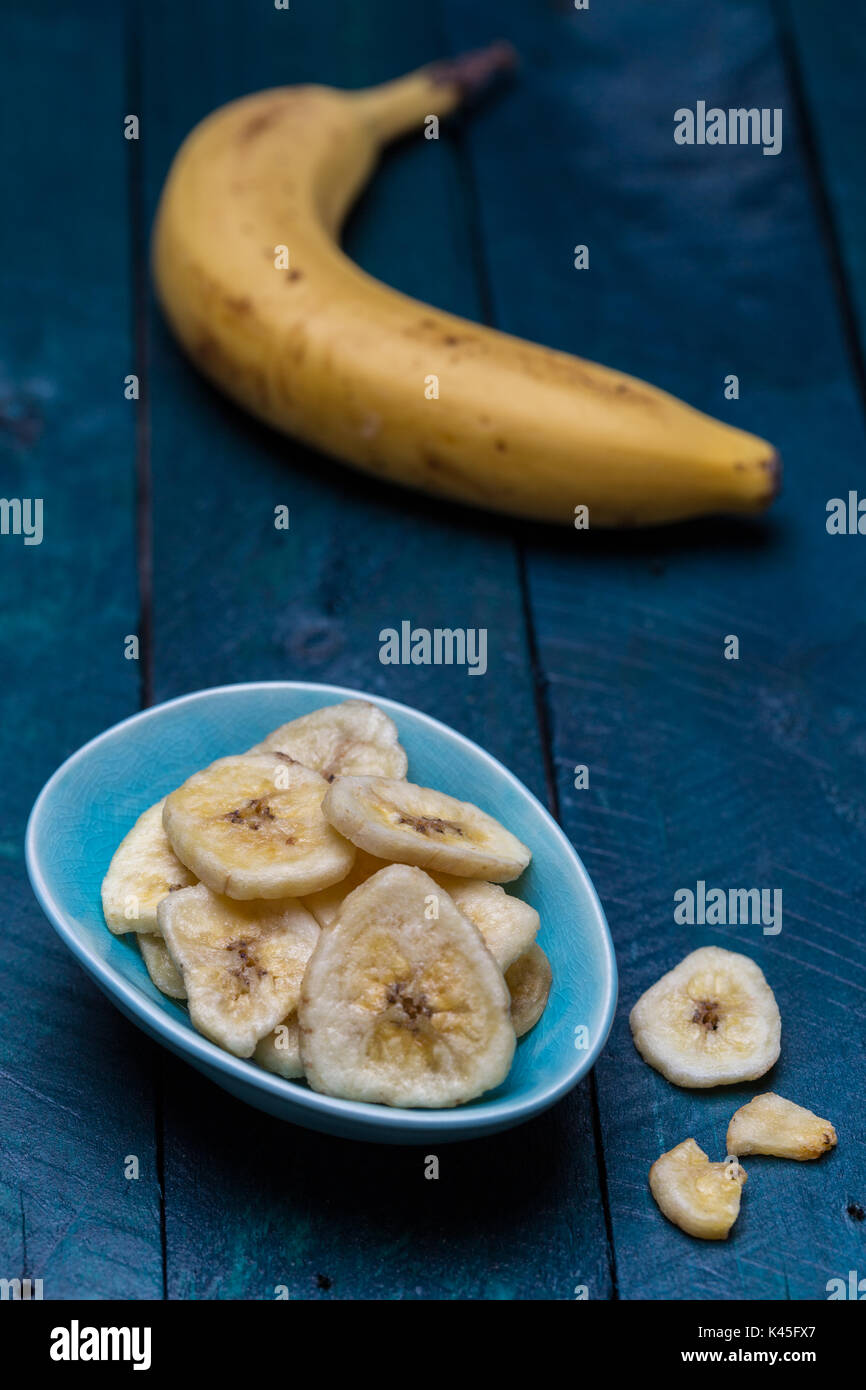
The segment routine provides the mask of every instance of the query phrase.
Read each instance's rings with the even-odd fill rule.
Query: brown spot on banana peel
[[[229,352],[225,351],[216,337],[205,328],[190,344],[188,349],[193,359],[207,376],[235,398],[237,393],[235,384],[241,375],[245,384],[253,390],[262,409],[266,411],[270,408],[271,393],[267,375],[263,370],[248,365],[239,373],[237,362]],[[281,392],[283,400],[287,402],[292,398],[283,385]]]
[[[421,461],[427,471],[437,477],[436,491],[441,496],[448,496],[452,495],[448,488],[448,480],[460,488],[464,501],[469,502],[469,494],[473,498],[476,505],[494,506],[511,490],[507,488],[503,490],[502,482],[492,473],[488,474],[476,468],[467,469],[426,449],[421,456]]]
[[[778,451],[773,449],[770,455],[761,461],[760,467],[769,474],[767,490],[759,505],[763,508],[768,507],[779,495],[782,489],[783,471],[781,457]]]
[[[475,97],[485,90],[494,78],[517,67],[518,57],[516,49],[506,41],[500,40],[483,49],[464,54],[452,59],[446,59],[428,65],[423,71],[434,85],[456,86],[462,101]]]
[[[285,98],[266,107],[248,120],[240,129],[237,136],[239,144],[246,144],[273,126],[281,117],[285,108]]]

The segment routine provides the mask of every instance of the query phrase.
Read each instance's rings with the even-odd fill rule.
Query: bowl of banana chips
[[[606,1039],[616,1002],[616,964],[603,910],[580,858],[546,810],[504,766],[471,741],[424,713],[382,698],[315,683],[267,682],[202,690],[145,711],[104,732],[66,760],[42,790],[27,825],[27,863],[34,891],[56,931],[100,987],[133,1022],[233,1095],[279,1118],[332,1134],[381,1142],[420,1143],[475,1137],[521,1123],[556,1102],[590,1070]]]

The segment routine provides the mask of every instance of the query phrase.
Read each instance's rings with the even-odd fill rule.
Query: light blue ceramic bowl
[[[216,1047],[192,1028],[185,1007],[161,995],[151,982],[134,942],[113,936],[103,922],[99,887],[115,848],[141,812],[211,760],[246,749],[279,724],[327,704],[363,693],[315,683],[271,682],[219,687],[185,696],[133,716],[88,743],[63,764],[44,787],[32,811],[27,832],[27,864],[33,889],[53,926],[90,975],[128,1018],[231,1094],[275,1116],[316,1130],[373,1142],[430,1144],[472,1138],[516,1125],[551,1106],[591,1069],[606,1040],[616,1003],[616,965],[605,916],[587,872],[568,840],[540,803],[503,765],[449,727],[405,705],[374,697],[395,721],[408,755],[411,780],[472,801],[492,813],[533,850],[532,866],[510,889],[534,905],[542,917],[539,941],[552,961],[554,982],[549,1005],[537,1027],[521,1040],[507,1081],[475,1103],[449,1110],[408,1110],[335,1099],[275,1076]]]

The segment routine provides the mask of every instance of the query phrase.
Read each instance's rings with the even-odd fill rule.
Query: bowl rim
[[[595,886],[578,853],[550,812],[510,769],[474,741],[424,711],[380,695],[322,682],[269,680],[225,684],[183,694],[138,711],[106,729],[81,746],[61,763],[39,792],[29,816],[25,836],[25,862],[33,891],[50,924],[86,971],[150,1033],[178,1054],[191,1053],[207,1070],[215,1069],[243,1085],[255,1087],[277,1100],[288,1101],[319,1116],[395,1131],[479,1132],[527,1120],[556,1103],[593,1068],[608,1038],[616,1009],[618,985],[616,959],[609,925]],[[407,714],[491,763],[518,791],[535,805],[551,834],[576,869],[600,933],[605,961],[600,982],[602,1026],[591,1048],[576,1054],[577,1065],[530,1100],[521,1097],[471,1101],[462,1106],[444,1109],[404,1108],[336,1098],[292,1083],[220,1048],[191,1027],[181,1024],[81,940],[69,912],[56,899],[45,881],[37,841],[42,814],[58,783],[97,746],[121,735],[127,727],[158,718],[164,710],[223,695],[280,689],[371,701],[398,715]]]

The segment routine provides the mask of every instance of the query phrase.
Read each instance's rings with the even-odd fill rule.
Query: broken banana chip
[[[166,798],[163,815],[166,833],[177,856],[211,891],[241,900],[298,897],[316,891],[344,878],[351,868],[356,851],[327,821],[322,812],[322,800],[328,783],[316,772],[275,752],[224,757],[194,775]]]
[[[349,775],[381,776],[396,779],[405,778],[408,765],[407,755],[399,742],[397,729],[392,719],[374,704],[363,700],[349,700],[338,704],[322,708],[288,722],[274,731],[252,751],[273,751],[282,753],[318,772],[329,782],[338,776]]]
[[[649,1182],[652,1194],[661,1211],[671,1222],[690,1235],[703,1239],[714,1240],[725,1239],[739,1214],[742,1188],[747,1175],[734,1157],[722,1162],[712,1162],[692,1137],[688,1138],[656,1160],[650,1169]]]
[[[505,980],[511,996],[511,1014],[516,1036],[520,1038],[532,1029],[540,1019],[547,1005],[552,983],[552,971],[549,959],[541,948],[535,943],[505,972]]]
[[[488,949],[504,972],[533,945],[539,926],[539,916],[533,907],[508,894],[500,884],[448,875],[435,874],[436,881],[452,899],[457,907],[480,932]]]
[[[342,777],[331,784],[322,806],[329,823],[354,844],[381,859],[424,867],[430,871],[503,883],[517,878],[531,860],[531,851],[492,817],[470,803],[404,781],[369,777]]]
[[[182,975],[172,959],[161,935],[149,934],[139,934],[138,939],[140,950],[150,977],[155,986],[166,996],[184,1001],[187,997]]]
[[[251,1057],[258,1043],[297,1007],[304,972],[320,932],[310,913],[292,899],[279,902],[240,902],[216,895],[202,883],[165,898],[159,908],[160,925],[169,953],[182,974],[193,1024],[204,1036],[239,1057]]]
[[[448,1107],[468,1102],[504,1081],[516,1049],[509,997],[502,973],[477,932],[433,879],[418,868],[394,864],[376,873],[347,897],[334,924],[322,933],[305,975],[299,1009],[301,1055],[307,1079],[316,1090],[342,1098],[407,1107]]]
[[[143,813],[121,842],[114,854],[103,882],[101,891],[103,911],[106,923],[114,934],[134,932],[154,934],[158,932],[157,905],[168,893],[195,883],[196,878],[175,855],[163,826],[164,798]]]
[[[303,1077],[304,1071],[300,1056],[300,1037],[297,1012],[293,1011],[258,1043],[252,1058],[265,1069],[287,1079],[295,1079]]]
[[[727,1149],[729,1154],[738,1155],[761,1154],[802,1161],[816,1159],[836,1146],[837,1137],[834,1125],[807,1109],[772,1092],[757,1096],[736,1111],[730,1122],[727,1133]]]
[[[338,883],[304,898],[304,904],[312,913],[321,928],[329,927],[337,917],[340,908],[347,895],[381,868],[387,867],[388,862],[368,854],[362,850],[357,850],[354,863],[347,876]]]
[[[630,1013],[630,1024],[634,1043],[644,1059],[673,1083],[684,1087],[703,1088],[757,1079],[775,1064],[780,1052],[781,1020],[775,998],[759,966],[747,956],[716,947],[704,947],[690,954],[641,996]]]

